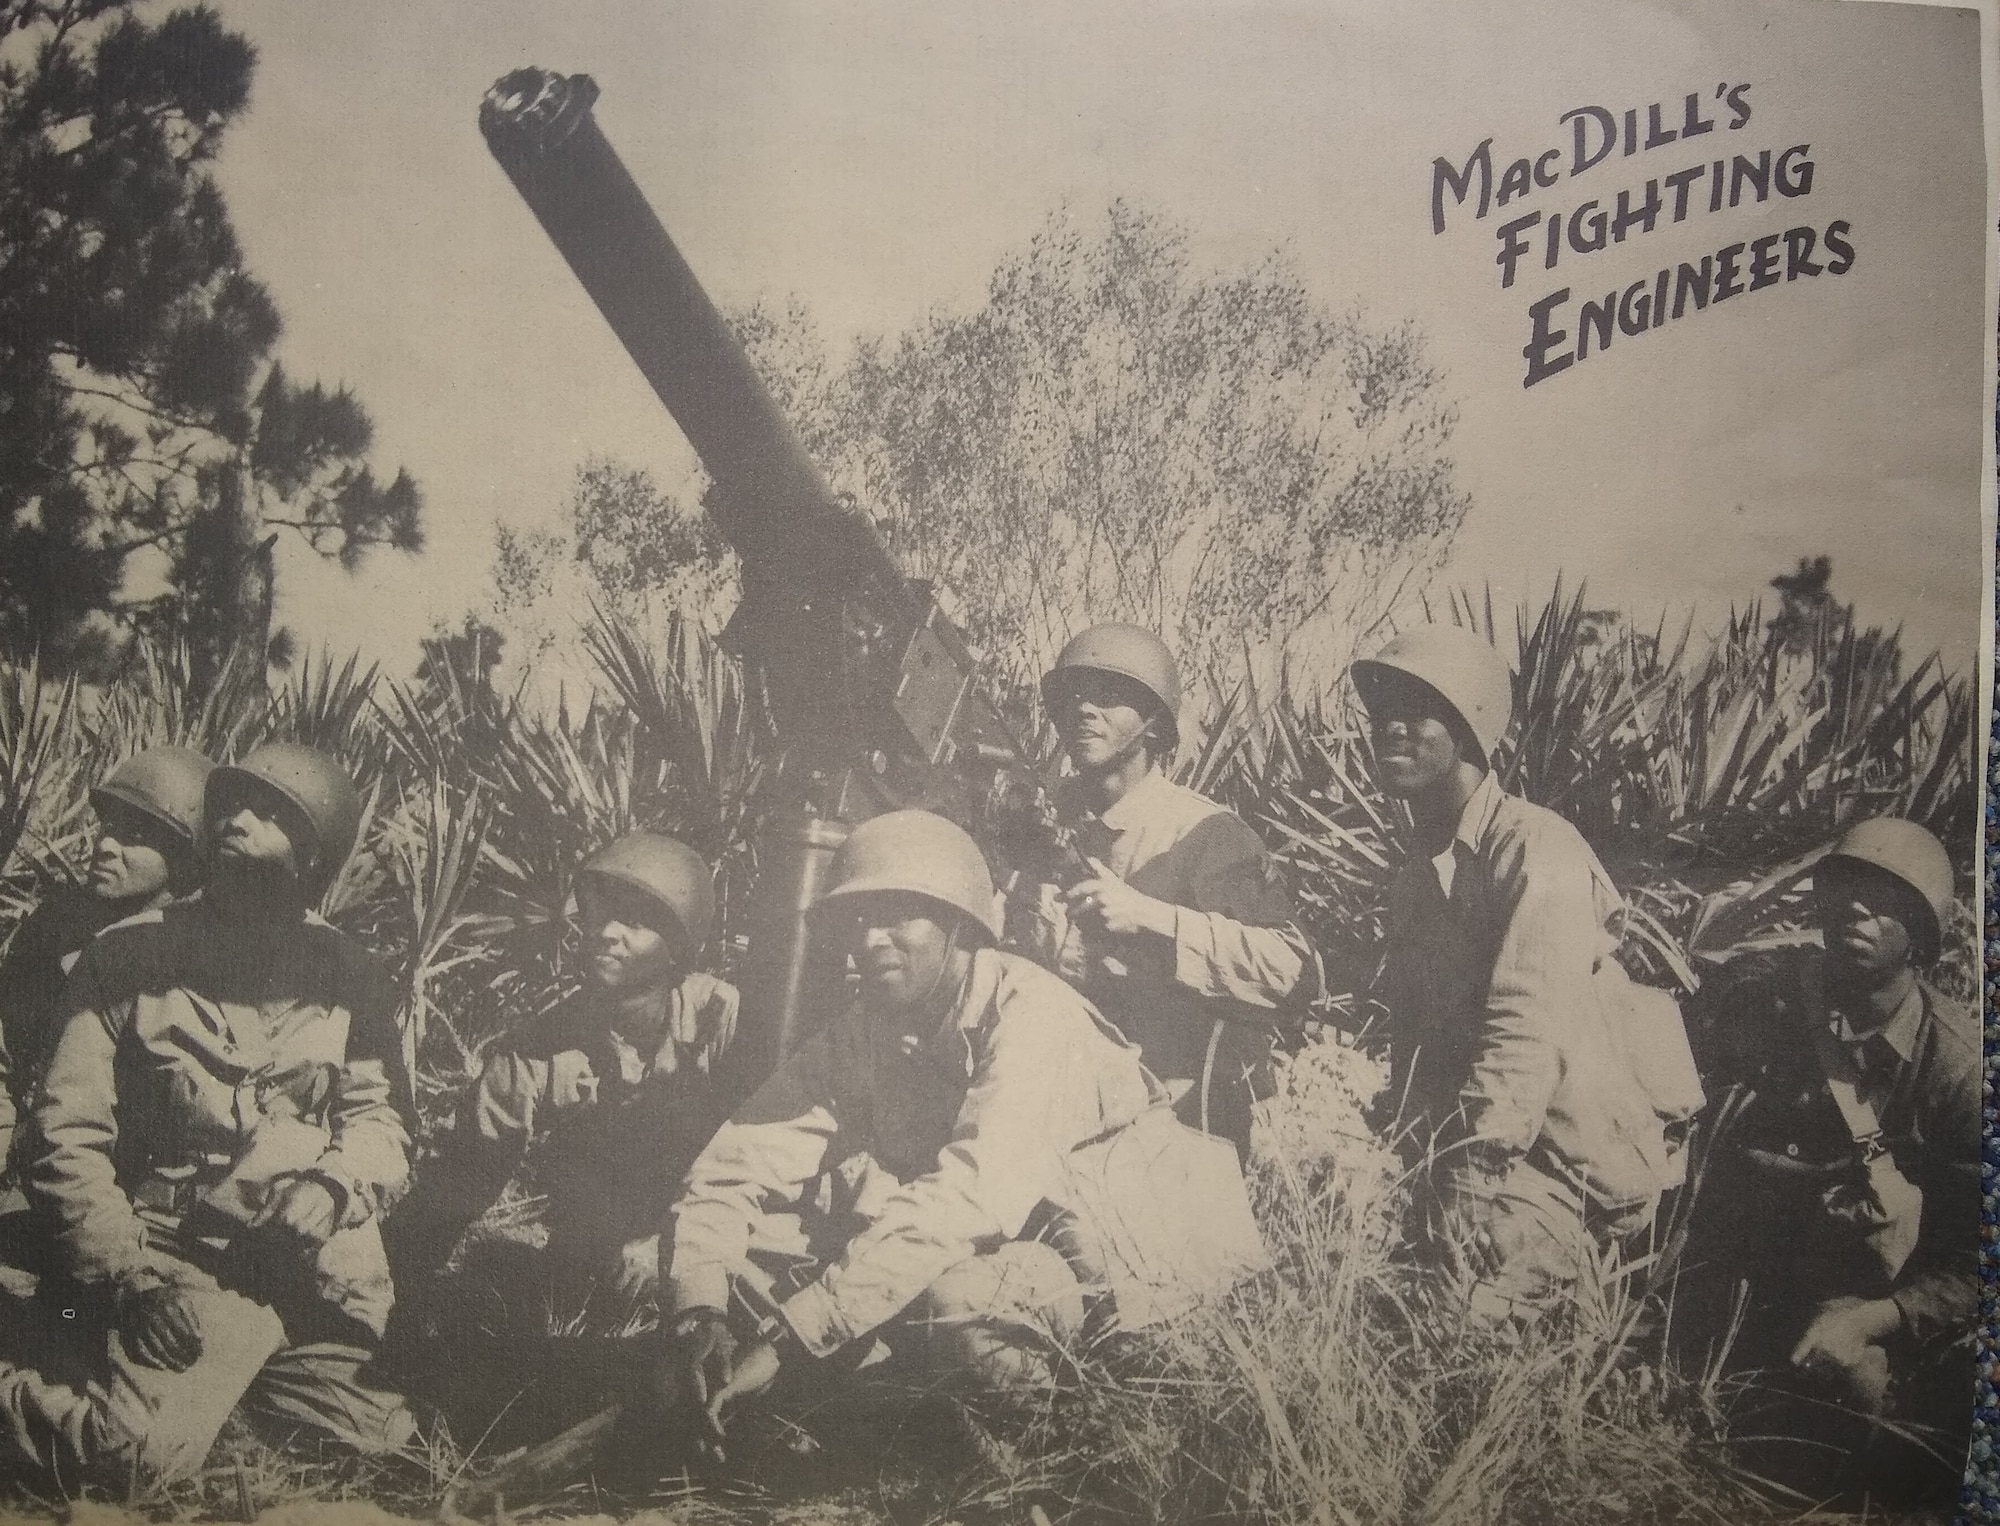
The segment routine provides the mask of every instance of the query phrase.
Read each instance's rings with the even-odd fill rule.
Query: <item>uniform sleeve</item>
[[[1494,1143],[1512,1156],[1526,1152],[1542,1132],[1547,1110],[1561,1079],[1566,1040],[1573,1025],[1589,1020],[1597,1002],[1593,978],[1602,937],[1589,863],[1580,844],[1556,833],[1524,833],[1503,843],[1493,877],[1501,926],[1483,1009],[1475,1060],[1460,1095],[1469,1137]]]
[[[1918,1246],[1891,1295],[1901,1312],[1904,1330],[1920,1344],[1970,1329],[1977,1317],[1980,1291],[1977,1263],[1981,1193],[1980,1162],[1981,1108],[1977,1051],[1967,1045],[1964,1055],[1956,1055],[1932,1089],[1926,1122],[1928,1164],[1923,1181],[1923,1213]]]
[[[34,1118],[43,1146],[29,1174],[30,1195],[54,1217],[57,1255],[71,1276],[86,1284],[118,1285],[147,1272],[157,1273],[141,1220],[117,1179],[113,1153],[118,1138],[117,1053],[123,1025],[107,1006],[86,962],[74,979],[76,1009],[63,1028],[42,1083]]]
[[[429,1220],[436,1234],[453,1238],[490,1206],[519,1168],[531,1142],[540,1104],[550,1093],[552,1062],[503,1050],[489,1056],[478,1080],[464,1094],[452,1127],[443,1140],[437,1156],[419,1172],[415,1188],[398,1213],[398,1220],[410,1223],[404,1234],[421,1235],[426,1231],[418,1219]]]
[[[665,1308],[673,1314],[692,1308],[727,1309],[731,1274],[743,1270],[759,1219],[796,1204],[808,1183],[821,1172],[838,1124],[830,1084],[836,1034],[826,1030],[803,1043],[715,1134],[695,1160],[661,1241],[674,1247],[665,1284]]]
[[[704,1075],[719,1074],[734,1041],[740,1008],[740,994],[734,986],[707,972],[696,971],[685,977],[678,990],[670,1025],[670,1035],[675,1044],[686,1047],[698,1071]]]
[[[1088,1073],[1086,1056],[1067,1052],[1061,1028],[1026,1005],[1006,1010],[990,1032],[952,1132],[933,1170],[890,1193],[874,1221],[850,1241],[839,1260],[782,1306],[782,1314],[803,1347],[824,1356],[898,1315],[947,1269],[983,1247],[1016,1237],[1043,1198],[1059,1195],[1061,1087],[1050,1079]]]
[[[328,1116],[331,1141],[315,1165],[315,1171],[336,1181],[347,1193],[341,1223],[350,1228],[388,1210],[409,1186],[409,1133],[392,1099],[392,1082],[387,1064],[378,1058],[350,1058],[339,1071]]]
[[[548,1058],[528,1057],[512,1051],[501,1051],[488,1058],[461,1122],[456,1125],[496,1154],[504,1154],[512,1167],[525,1152],[533,1134],[540,1108],[552,1099],[557,1063],[580,1055],[579,1051],[565,1051]]]
[[[1196,826],[1182,846],[1194,863],[1189,905],[1175,907],[1173,981],[1199,996],[1234,1003],[1266,1016],[1300,1016],[1320,992],[1322,981],[1315,952],[1291,920],[1292,908],[1276,862],[1253,832],[1236,817],[1219,811]]]
[[[327,1117],[330,1142],[313,1169],[344,1189],[342,1225],[350,1228],[388,1211],[409,1187],[411,1139],[403,1108],[408,1095],[408,1081],[403,1071],[400,1037],[394,1026],[386,983],[373,982],[357,1006],[350,1030],[347,1054],[335,1077]]]

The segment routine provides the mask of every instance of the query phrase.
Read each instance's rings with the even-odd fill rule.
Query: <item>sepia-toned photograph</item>
[[[1982,829],[1992,652],[2000,119],[1996,6],[1837,0],[954,0],[0,1],[0,1517],[32,1521],[645,1526],[1540,1526],[1563,1522],[1949,1522],[1961,1508],[1981,1365]]]

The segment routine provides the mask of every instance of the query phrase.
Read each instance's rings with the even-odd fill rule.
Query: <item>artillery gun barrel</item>
[[[804,921],[847,826],[885,808],[918,804],[969,821],[1012,811],[1031,772],[1020,744],[991,702],[975,690],[975,660],[926,587],[905,581],[866,516],[831,491],[739,344],[592,117],[598,90],[591,78],[529,68],[502,77],[481,104],[480,125],[490,150],[699,455],[716,485],[707,505],[741,559],[743,595],[726,636],[758,668],[783,747],[787,808],[773,812],[760,834],[741,1049],[748,1069],[759,1075],[793,1042],[810,1014],[833,1010],[843,997],[844,954],[816,943]]]
[[[594,120],[597,85],[588,77],[525,67],[498,80],[483,100],[478,121],[490,150],[686,436],[720,489],[712,511],[753,579],[766,570],[796,581],[865,583],[900,592],[901,577],[869,522],[831,491],[729,328]]]

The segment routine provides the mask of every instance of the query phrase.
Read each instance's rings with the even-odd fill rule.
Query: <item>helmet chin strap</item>
[[[916,1010],[928,1016],[958,949],[957,945],[961,924],[958,918],[954,918],[948,931],[944,950],[936,974]]]
[[[1140,747],[1156,740],[1156,730],[1161,715],[1156,711],[1146,717],[1141,726],[1125,741],[1111,758],[1092,768],[1091,773],[1098,775],[1107,775],[1123,767],[1133,756]],[[1149,757],[1149,762],[1157,762],[1157,757]]]

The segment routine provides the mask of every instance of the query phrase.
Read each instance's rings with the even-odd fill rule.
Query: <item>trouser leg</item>
[[[513,1174],[519,1152],[473,1135],[468,1139],[455,1132],[447,1137],[441,1152],[418,1177],[414,1187],[383,1223],[383,1239],[398,1297],[416,1297],[447,1262],[460,1239],[495,1202]]]
[[[1652,1205],[1642,1205],[1614,1217],[1593,1213],[1576,1190],[1523,1159],[1517,1160],[1499,1182],[1455,1190],[1449,1201],[1434,1206],[1429,1237],[1454,1269],[1472,1315],[1485,1323],[1529,1317],[1580,1286],[1594,1284],[1601,1247],[1645,1227]]]
[[[1955,1341],[1942,1341],[1920,1351],[1904,1353],[1895,1372],[1885,1408],[1888,1423],[1872,1427],[1857,1464],[1857,1483],[1879,1498],[1901,1501],[1956,1502],[1964,1471],[1973,1412],[1975,1349],[1970,1335]]]
[[[1005,1393],[1038,1392],[1054,1382],[1062,1354],[1080,1337],[1084,1322],[1084,1290],[1062,1255],[1048,1243],[1019,1240],[956,1263],[931,1284],[899,1319],[888,1340],[899,1367],[913,1366],[929,1386]]]
[[[272,1355],[257,1374],[243,1397],[243,1413],[263,1430],[287,1436],[315,1431],[354,1451],[372,1455],[397,1450],[409,1443],[416,1422],[403,1396],[370,1380],[365,1372],[374,1354],[369,1347],[335,1339],[322,1339],[288,1346]]]
[[[187,1476],[200,1467],[223,1424],[268,1359],[284,1342],[283,1324],[273,1310],[236,1292],[200,1285],[189,1287],[202,1353],[185,1372],[168,1373],[133,1360],[116,1332],[106,1335],[97,1320],[74,1332],[50,1324],[73,1325],[47,1304],[23,1304],[0,1376],[0,1441],[14,1465],[47,1478],[65,1491],[87,1481],[156,1483]]]

